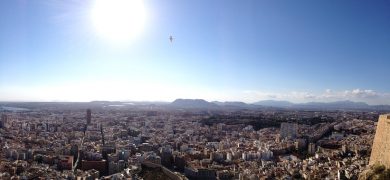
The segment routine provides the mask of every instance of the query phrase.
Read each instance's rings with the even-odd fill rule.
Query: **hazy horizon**
[[[115,103],[113,102],[128,103],[148,103],[169,104],[177,100],[203,100],[212,103],[218,102],[225,103],[233,102],[241,103],[241,102],[249,105],[264,102],[286,102],[296,104],[296,105],[310,103],[330,103],[345,102],[362,103],[366,103],[366,104],[371,106],[384,105],[390,105],[388,104],[372,104],[361,101],[342,100],[328,101],[313,101],[297,102],[280,99],[280,100],[271,99],[267,99],[250,102],[240,101],[229,101],[211,100],[199,98],[176,98],[176,99],[164,101],[142,100],[113,100],[115,101],[107,100],[102,100],[80,101],[68,101],[62,100],[40,101],[22,101],[24,100],[16,101],[1,101],[0,99],[0,103],[83,103],[104,102],[108,102]]]
[[[296,103],[345,101],[364,102],[371,105],[390,104],[390,79],[388,74],[390,63],[390,1],[380,0],[372,2],[360,0],[330,1],[252,1],[239,2],[231,0],[224,1],[140,0],[115,0],[111,1],[95,0],[80,1],[42,0],[32,1],[0,1],[0,101],[46,101],[87,102],[95,100],[120,101],[163,101],[170,102],[177,98],[196,99],[204,99],[208,101],[239,101],[250,103],[262,100],[284,100]],[[174,36],[171,42],[169,36]]]

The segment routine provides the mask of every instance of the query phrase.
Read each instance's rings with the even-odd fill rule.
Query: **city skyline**
[[[138,101],[172,101],[178,98],[203,99],[210,101],[241,101],[250,103],[262,100],[286,100],[298,103],[316,101],[326,102],[347,100],[377,104],[390,104],[390,85],[387,73],[390,62],[390,10],[390,2],[386,1],[367,2],[363,1],[299,1],[295,2],[273,1],[248,1],[244,2],[228,1],[182,1],[172,0],[161,2],[154,0],[139,1],[145,9],[143,17],[135,20],[137,27],[124,26],[124,29],[139,29],[128,36],[113,37],[111,33],[122,32],[117,29],[97,29],[96,23],[112,20],[99,21],[107,16],[100,14],[96,15],[98,1],[53,1],[0,1],[0,101],[89,101],[98,100],[121,101],[131,100]],[[104,9],[99,12],[109,13],[114,13]],[[173,41],[168,40],[170,36],[174,37]],[[117,8],[118,4],[114,5],[110,8]],[[119,3],[125,0],[115,0]],[[122,21],[109,27],[114,27]]]

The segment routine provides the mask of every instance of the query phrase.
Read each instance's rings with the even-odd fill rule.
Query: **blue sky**
[[[336,0],[311,1],[247,0],[243,1],[231,0],[163,0],[143,0],[147,16],[141,33],[127,42],[117,43],[101,37],[91,21],[91,10],[96,1],[34,0],[5,0],[0,2],[0,101],[78,101],[101,100],[155,100],[170,101],[176,98],[202,98],[207,100],[238,101],[253,102],[266,99],[280,99],[298,102],[347,100],[362,101],[372,104],[390,104],[390,78],[388,74],[390,65],[390,1]],[[169,43],[169,35],[174,35],[174,43]]]

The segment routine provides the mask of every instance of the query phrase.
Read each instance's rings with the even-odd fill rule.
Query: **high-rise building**
[[[0,122],[0,128],[7,128],[8,124],[8,116],[6,114],[2,114]]]
[[[87,124],[91,124],[91,110],[89,109],[88,108],[86,114]]]
[[[313,143],[309,143],[308,148],[308,154],[312,155],[315,154],[316,149],[315,148],[315,144]]]
[[[370,160],[369,164],[371,165],[376,164],[384,165],[386,168],[390,168],[390,114],[385,114],[387,115],[381,115],[379,118],[377,125],[376,131],[372,148]]]
[[[296,123],[281,123],[280,134],[281,138],[287,138],[292,139],[297,137],[298,131],[298,124]]]

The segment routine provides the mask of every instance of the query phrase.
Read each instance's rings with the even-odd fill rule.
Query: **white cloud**
[[[318,98],[327,98],[346,99],[359,99],[374,98],[382,96],[386,95],[377,92],[373,90],[366,90],[358,89],[339,91],[334,91],[330,89],[326,89],[324,93],[320,94]]]
[[[347,97],[351,97],[366,98],[376,97],[380,95],[380,94],[372,90],[368,90],[354,89],[355,90],[348,91],[348,90],[344,92]]]

